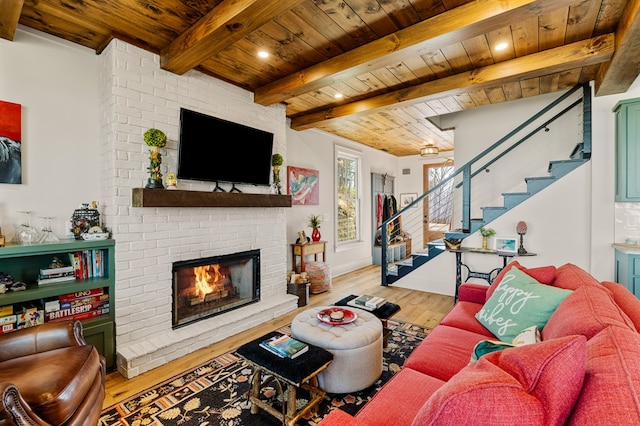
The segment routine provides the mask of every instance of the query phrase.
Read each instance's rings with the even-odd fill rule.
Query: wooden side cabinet
[[[15,280],[24,282],[28,288],[22,291],[8,291],[0,295],[0,312],[4,312],[0,321],[3,327],[11,321],[11,317],[26,309],[34,310],[36,317],[46,322],[56,317],[65,319],[78,317],[82,322],[85,340],[96,348],[106,359],[107,369],[115,369],[115,240],[101,240],[99,241],[64,241],[53,243],[25,245],[8,245],[0,248],[0,271],[13,276]],[[85,259],[84,266],[87,277],[38,285],[38,276],[41,269],[46,269],[53,259],[57,258],[66,264],[72,264],[73,257]],[[5,329],[8,333],[19,326],[19,320]]]
[[[614,246],[615,250],[615,281],[627,287],[627,289],[638,297],[640,297],[640,249],[628,249]]]
[[[640,200],[640,98],[636,98],[618,102],[614,108],[616,127],[616,191],[615,200],[619,202],[636,202]]]
[[[326,241],[318,241],[316,242],[308,242],[305,244],[299,244],[297,243],[291,244],[292,252],[292,269],[297,271],[298,273],[305,272],[305,264],[307,256],[313,255],[315,261],[318,261],[318,255],[321,254],[323,263],[326,259],[325,255],[326,247]],[[297,258],[300,257],[300,267],[297,266]]]

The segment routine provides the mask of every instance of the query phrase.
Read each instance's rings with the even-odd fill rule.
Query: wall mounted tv
[[[233,184],[231,190],[238,191],[235,184],[270,185],[271,160],[274,134],[186,109],[181,107],[180,116],[180,134],[177,178],[180,179],[216,182],[215,190],[223,190],[216,183],[224,182]]]

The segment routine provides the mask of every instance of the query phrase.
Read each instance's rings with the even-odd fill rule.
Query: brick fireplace
[[[250,93],[195,71],[180,76],[160,70],[158,56],[118,40],[113,40],[101,55],[101,102],[102,106],[101,165],[101,202],[103,219],[116,241],[116,288],[115,303],[117,368],[124,376],[129,378],[297,309],[297,298],[286,293],[287,246],[285,207],[232,207],[226,206],[132,207],[132,189],[144,187],[148,176],[148,148],[141,137],[148,128],[161,128],[168,136],[168,144],[163,150],[163,173],[176,172],[179,132],[179,108],[184,107],[274,133],[274,152],[285,154],[286,119],[284,105],[264,107],[254,103]],[[199,258],[206,258],[259,250],[259,300],[174,327],[172,308],[173,265]],[[212,185],[201,182],[180,181],[178,189],[211,192]],[[268,194],[269,188],[238,185],[242,192]],[[242,167],[242,158],[211,158],[213,168],[216,161],[235,161]]]

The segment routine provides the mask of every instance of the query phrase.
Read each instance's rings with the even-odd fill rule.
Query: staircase
[[[449,241],[462,240],[554,183],[588,161],[591,156],[591,88],[587,85],[574,87],[461,167],[457,168],[454,173],[383,223],[381,227],[382,241],[387,241],[387,225],[398,217],[402,218],[403,230],[412,236],[412,248],[426,247],[412,252],[410,257],[400,262],[392,263],[382,262],[382,285],[392,284],[445,251],[445,239]],[[540,141],[555,122],[564,123],[581,115],[581,140],[563,141],[565,152],[570,152],[566,159],[549,161],[544,175],[514,177],[521,168],[526,171],[527,153],[534,149],[542,150]],[[453,218],[453,223],[462,223],[460,228],[445,231],[442,238],[422,244],[423,224],[438,213],[431,213],[442,208],[433,194],[454,183],[454,206],[459,205],[459,217]],[[484,189],[497,186],[491,182],[510,180],[520,180],[512,186],[526,185],[524,190],[505,191],[494,195]],[[556,151],[548,155],[562,153],[559,141],[550,140],[549,147]],[[504,171],[507,176],[487,177],[496,170]],[[382,245],[382,259],[386,259],[387,244]],[[479,204],[493,199],[498,206]],[[471,218],[472,210],[479,213],[480,218]],[[583,108],[575,113],[580,104]],[[569,112],[575,115],[572,119]]]

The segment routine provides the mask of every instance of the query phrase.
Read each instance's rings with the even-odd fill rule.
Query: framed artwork
[[[22,184],[21,159],[21,105],[4,101],[0,101],[0,183],[17,184]]]
[[[495,250],[499,252],[513,253],[517,253],[517,237],[494,237],[495,246]]]
[[[287,166],[287,186],[289,195],[292,197],[292,205],[319,205],[319,171],[315,170],[291,166]]]
[[[404,209],[405,208],[410,204],[417,199],[418,194],[416,193],[401,193],[400,196],[400,209]],[[417,203],[414,207],[418,207]]]

